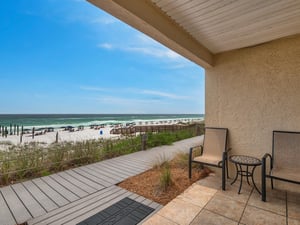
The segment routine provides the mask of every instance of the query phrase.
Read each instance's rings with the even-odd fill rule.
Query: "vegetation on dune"
[[[9,151],[1,152],[0,150],[0,186],[9,184],[26,179],[48,175],[52,173],[79,166],[135,152],[140,151],[142,148],[141,135],[136,136],[129,136],[116,140],[111,139],[107,140],[103,139],[78,142],[70,142],[56,143],[46,146],[39,143],[32,143],[20,145],[12,145],[8,146]],[[162,145],[169,145],[176,141],[192,137],[198,135],[203,134],[203,124],[197,125],[186,126],[186,129],[175,131],[169,131],[157,133],[147,133],[146,149]],[[169,179],[168,177],[162,179]]]

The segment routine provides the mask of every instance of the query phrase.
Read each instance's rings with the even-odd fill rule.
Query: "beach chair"
[[[272,146],[272,155],[267,153],[263,156],[262,161],[262,201],[266,201],[266,178],[271,178],[271,185],[272,189],[274,188],[273,179],[275,179],[296,184],[300,184],[300,132],[280,131],[273,131]],[[270,165],[268,173],[266,170],[266,164],[268,157],[270,160],[269,165]]]
[[[206,127],[205,130],[203,145],[190,148],[189,159],[189,179],[192,175],[192,163],[198,163],[202,165],[206,165],[215,167],[222,168],[222,189],[225,190],[226,180],[226,173],[228,179],[228,157],[227,157],[229,149],[227,148],[228,136],[228,128],[216,128]]]

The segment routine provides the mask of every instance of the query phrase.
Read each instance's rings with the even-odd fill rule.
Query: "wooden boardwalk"
[[[174,143],[172,146],[163,146],[122,156],[58,173],[16,184],[4,187],[0,189],[0,225],[13,225],[27,221],[31,224],[76,224],[104,209],[125,197],[129,197],[153,208],[157,210],[162,206],[156,203],[116,186],[120,182],[130,177],[141,173],[151,168],[159,161],[172,158],[179,152],[188,152],[190,147],[201,143],[202,138],[196,137]]]

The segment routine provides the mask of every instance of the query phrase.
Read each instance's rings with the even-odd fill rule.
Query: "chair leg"
[[[227,179],[231,178],[229,176],[228,162],[228,160],[226,160],[226,169]]]
[[[271,188],[274,189],[273,180],[272,176],[271,179]]]
[[[261,177],[262,181],[261,179],[261,190],[262,188],[261,193],[262,193],[261,196],[261,200],[265,202],[266,202],[266,172],[265,174],[266,170],[266,161],[264,157],[262,161]]]
[[[222,190],[225,191],[226,187],[226,183],[225,170],[226,172],[225,167],[225,163],[223,163],[222,166]]]
[[[192,163],[190,159],[189,161],[189,179],[191,179],[192,173]]]

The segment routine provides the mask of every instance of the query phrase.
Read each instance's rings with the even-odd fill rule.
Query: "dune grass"
[[[31,178],[44,176],[67,169],[119,156],[139,151],[142,149],[141,142],[141,135],[136,136],[127,136],[117,140],[110,139],[106,140],[102,139],[79,142],[72,142],[54,143],[47,146],[37,143],[32,143],[20,145],[8,145],[8,151],[0,152],[0,186],[1,186]],[[192,126],[188,126],[182,130],[157,133],[148,133],[146,147],[151,148],[156,146],[173,144],[173,142],[188,138],[202,134],[204,124],[199,129],[199,125],[194,125]]]

